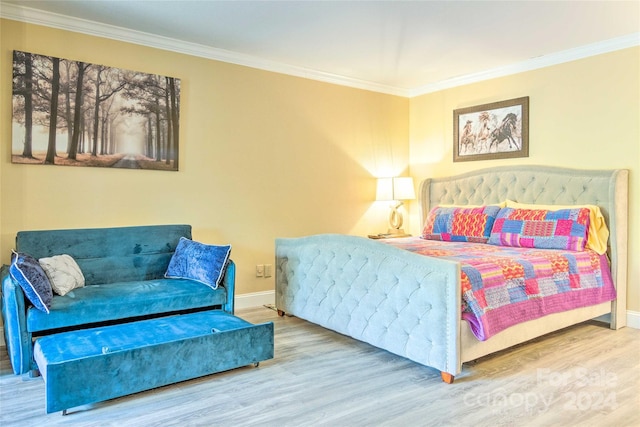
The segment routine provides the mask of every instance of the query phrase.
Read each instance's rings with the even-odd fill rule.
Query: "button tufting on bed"
[[[399,254],[400,249],[371,240],[351,236],[319,235],[292,239],[276,239],[276,307],[280,310],[442,371],[442,379],[449,384],[460,371],[462,363],[511,346],[571,324],[575,319],[571,316],[555,318],[551,323],[542,321],[522,328],[497,340],[478,341],[460,322],[460,267],[458,263],[407,253]],[[423,223],[431,207],[439,204],[482,205],[503,203],[506,199],[522,203],[551,205],[598,204],[609,226],[612,273],[620,289],[612,314],[612,329],[624,326],[626,271],[628,171],[582,171],[540,166],[521,165],[492,168],[446,178],[424,179],[420,187],[420,217]],[[608,308],[598,306],[592,313],[591,309],[579,312],[580,321],[604,314]],[[562,319],[562,324],[557,324],[556,319]]]
[[[289,313],[401,355],[411,354],[414,359],[430,366],[451,370],[456,360],[448,360],[442,348],[451,347],[455,328],[445,328],[447,318],[455,324],[457,315],[451,316],[444,305],[434,309],[429,301],[434,301],[434,294],[439,294],[438,298],[446,298],[444,287],[420,285],[431,281],[428,277],[446,274],[429,268],[429,260],[418,257],[425,265],[410,265],[393,255],[397,249],[384,245],[385,256],[380,256],[379,243],[373,242],[378,250],[369,252],[351,247],[341,240],[342,236],[326,236],[311,236],[310,244],[301,251],[287,252],[286,239],[278,239],[277,267],[279,271],[276,297],[278,307]],[[315,248],[313,238],[333,247],[323,256]],[[334,276],[345,278],[345,274],[352,286],[336,286]],[[434,326],[442,325],[437,334],[433,334]],[[457,276],[456,266],[452,266],[452,274]]]

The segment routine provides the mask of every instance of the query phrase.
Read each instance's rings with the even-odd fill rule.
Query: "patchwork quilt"
[[[423,255],[458,261],[461,265],[462,307],[462,318],[468,321],[475,336],[482,341],[513,325],[554,313],[597,304],[615,299],[616,295],[606,255],[599,255],[592,250],[576,251],[498,246],[478,243],[434,241],[415,238],[386,239],[382,242]]]

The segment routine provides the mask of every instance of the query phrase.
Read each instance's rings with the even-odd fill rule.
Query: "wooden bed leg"
[[[282,310],[278,309],[277,312],[278,316],[282,317],[285,316],[285,312]]]
[[[454,377],[453,375],[443,371],[441,373],[442,380],[446,383],[448,384],[452,384],[454,381]]]

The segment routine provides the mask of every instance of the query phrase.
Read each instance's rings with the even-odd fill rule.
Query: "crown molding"
[[[455,87],[559,64],[605,53],[640,45],[640,32],[572,49],[527,60],[519,63],[449,79],[412,89],[401,88],[347,77],[306,68],[266,60],[256,57],[194,43],[187,42],[124,28],[7,3],[0,3],[0,18],[12,20],[131,43],[174,52],[303,78],[371,91],[410,98]]]
[[[0,8],[0,18],[2,18],[74,32],[126,42],[178,53],[245,66],[262,70],[366,90],[400,96],[408,97],[408,90],[347,77],[311,69],[265,60],[261,58],[230,51],[156,35],[97,22],[6,3],[1,3]]]
[[[567,50],[530,59],[517,63],[480,72],[457,77],[416,88],[409,91],[409,97],[413,97],[465,85],[483,81],[547,67],[581,59],[628,48],[640,45],[640,32],[623,36]]]

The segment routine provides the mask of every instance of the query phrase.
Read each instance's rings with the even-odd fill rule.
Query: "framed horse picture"
[[[453,124],[454,128],[453,162],[524,157],[529,157],[529,97],[523,97],[514,99],[459,109],[454,110]]]

